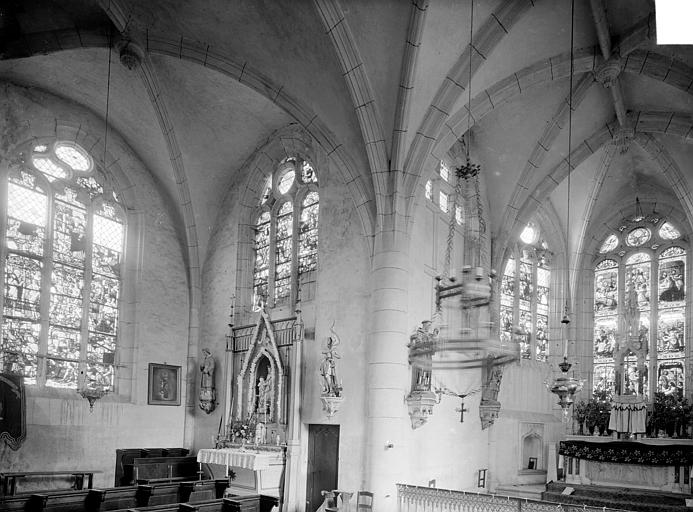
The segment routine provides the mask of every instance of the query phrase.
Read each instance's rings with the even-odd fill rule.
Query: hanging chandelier
[[[569,410],[574,401],[574,396],[583,388],[583,381],[567,375],[572,366],[568,361],[567,354],[570,318],[569,311],[570,269],[570,183],[572,166],[571,159],[573,92],[574,60],[573,50],[574,28],[574,0],[571,0],[571,22],[569,98],[568,143],[567,168],[567,203],[566,226],[566,255],[565,288],[566,299],[564,312],[561,322],[564,326],[565,332],[563,360],[558,366],[561,372],[547,388],[559,398],[557,404],[561,407],[564,421],[568,420]]]
[[[481,165],[471,162],[470,149],[472,83],[473,26],[474,18],[474,1],[471,6],[469,41],[469,63],[467,139],[458,141],[464,147],[464,162],[455,169],[456,179],[449,223],[443,275],[436,278],[435,293],[436,311],[433,320],[435,335],[425,337],[426,343],[419,343],[414,336],[409,346],[410,360],[430,369],[487,368],[508,363],[519,358],[519,344],[501,342],[493,323],[483,319],[489,316],[488,308],[492,301],[493,280],[497,273],[484,266],[482,254],[483,237],[486,232],[479,184]],[[473,185],[476,210],[474,228],[465,227],[465,238],[472,249],[468,251],[469,261],[463,268],[459,277],[450,272],[452,254],[456,229],[456,214],[464,189],[468,190]],[[448,315],[449,324],[441,324],[444,311]],[[457,298],[459,303],[450,305],[452,298]]]

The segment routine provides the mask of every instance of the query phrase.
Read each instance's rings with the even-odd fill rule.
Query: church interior
[[[134,500],[167,484],[180,502],[184,483],[216,482],[205,509],[176,504],[166,510],[250,510],[238,496],[259,496],[254,510],[304,511],[539,510],[547,502],[630,510],[683,510],[691,494],[693,431],[690,272],[687,257],[693,222],[693,45],[667,43],[657,26],[659,2],[648,0],[148,0],[7,0],[0,3],[0,192],[2,340],[0,346],[0,509],[49,511],[55,500],[83,500],[101,488],[101,510],[127,510],[142,502],[105,506],[113,487]]]

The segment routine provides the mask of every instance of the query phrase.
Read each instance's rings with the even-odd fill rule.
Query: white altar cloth
[[[201,449],[198,451],[197,458],[198,463],[207,463],[216,464],[228,467],[239,467],[249,469],[255,471],[261,471],[269,469],[271,465],[282,464],[282,453],[273,451],[263,452],[244,451],[237,448],[223,448],[219,449]]]
[[[643,397],[635,395],[625,395],[623,396],[616,396],[613,398],[608,429],[616,431],[620,433],[627,433],[644,434],[646,431],[646,414],[647,402]]]

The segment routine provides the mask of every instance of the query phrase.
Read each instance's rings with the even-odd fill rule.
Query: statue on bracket
[[[323,360],[320,365],[320,373],[322,380],[321,400],[323,404],[323,409],[327,413],[328,417],[332,417],[339,409],[340,402],[343,400],[342,391],[342,385],[337,376],[336,360],[340,358],[336,348],[341,342],[340,338],[334,330],[334,320],[330,329],[334,336],[329,336],[327,342],[326,349],[323,353]]]
[[[424,425],[432,414],[434,405],[438,403],[440,398],[431,388],[432,368],[432,353],[429,349],[438,342],[439,328],[433,328],[432,321],[425,319],[410,337],[409,350],[409,361],[412,373],[411,390],[405,399],[410,417],[412,429],[416,429]],[[422,349],[427,352],[422,357],[418,351]]]
[[[203,348],[204,360],[200,366],[201,374],[201,383],[199,397],[199,407],[209,415],[216,408],[216,392],[214,383],[215,361],[208,348]]]
[[[479,411],[482,430],[491,426],[498,417],[501,405],[498,399],[503,372],[503,366],[495,365],[492,357],[490,357],[482,369],[482,395],[479,407]]]

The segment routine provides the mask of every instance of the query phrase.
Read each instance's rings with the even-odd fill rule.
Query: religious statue
[[[626,292],[625,303],[625,318],[626,326],[625,328],[627,336],[631,339],[639,335],[640,313],[638,305],[638,298],[637,291],[635,287],[635,284],[632,279],[629,279],[628,287]]]
[[[215,361],[208,348],[204,348],[202,351],[204,355],[203,363],[200,365],[201,375],[201,381],[199,399],[199,405],[202,410],[209,414],[216,408],[216,392],[214,383]]]
[[[323,380],[322,385],[322,396],[330,396],[337,397],[341,396],[342,387],[338,380],[336,370],[336,359],[341,358],[335,349],[341,341],[331,326],[331,332],[335,335],[328,337],[327,350],[323,352],[324,357],[320,367],[320,374]]]
[[[260,414],[267,414],[270,412],[272,403],[272,375],[268,373],[266,377],[259,376],[257,387],[257,412]]]

